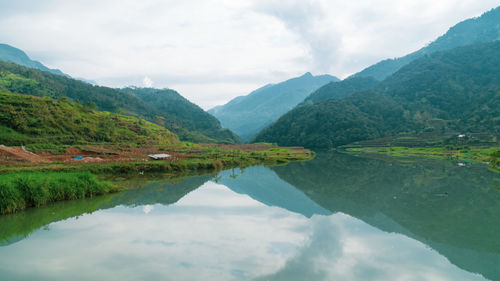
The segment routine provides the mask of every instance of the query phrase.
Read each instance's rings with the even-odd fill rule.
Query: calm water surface
[[[60,203],[0,218],[0,280],[500,280],[500,176],[487,170],[486,166],[469,164],[463,168],[452,162],[421,160],[404,162],[384,159],[380,160],[325,152],[309,162],[294,163],[279,167],[257,167],[224,171],[219,174],[188,178],[177,182],[138,180],[138,188],[118,194],[91,199]]]

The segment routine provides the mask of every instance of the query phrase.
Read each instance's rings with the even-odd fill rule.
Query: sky
[[[0,0],[0,42],[22,49],[32,58],[51,68],[57,68],[72,76],[95,81],[100,85],[115,87],[129,86],[171,88],[205,109],[225,103],[236,96],[245,95],[267,83],[277,83],[310,72],[315,75],[328,74],[343,78],[383,59],[398,57],[419,49],[446,32],[451,26],[465,19],[478,16],[500,4],[498,0],[359,0],[353,1],[337,0],[168,0]]]

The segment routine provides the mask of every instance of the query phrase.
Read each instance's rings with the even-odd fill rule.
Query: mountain
[[[161,106],[140,98],[132,91],[128,91],[93,85],[78,80],[23,66],[13,63],[5,62],[0,60],[0,88],[10,92],[57,99],[66,97],[90,107],[104,111],[115,112],[140,117],[181,133],[181,140],[200,142],[237,142],[238,138],[231,133],[221,128],[210,114],[201,114],[200,108],[175,93],[176,98],[170,99],[169,106]],[[185,111],[181,114],[177,108],[181,108]],[[203,132],[194,130],[198,128],[203,128]],[[190,129],[183,127],[190,123]],[[204,123],[211,123],[208,127]],[[204,133],[211,134],[205,137]],[[167,101],[163,100],[161,105]],[[190,117],[192,115],[197,118]]]
[[[75,144],[98,143],[172,144],[177,142],[177,136],[161,126],[133,117],[105,112],[99,112],[82,105],[65,101],[56,101],[47,97],[40,97],[0,92],[0,143],[7,145],[21,145],[37,143],[46,144]]]
[[[372,77],[381,81],[412,61],[423,56],[439,51],[449,50],[453,48],[477,43],[494,41],[495,40],[500,40],[500,6],[485,13],[477,18],[468,19],[459,23],[452,27],[443,35],[427,46],[417,51],[400,58],[384,60],[376,64],[369,67],[354,75],[358,77]]]
[[[200,142],[214,142],[237,143],[241,141],[234,133],[227,129],[223,129],[217,119],[173,90],[169,89],[139,88],[125,88],[121,91],[133,94],[148,106],[156,110],[161,117],[165,120],[170,120],[164,125],[170,130],[176,133],[180,138]]]
[[[211,114],[221,121],[222,126],[230,129],[241,137],[243,140],[248,141],[262,129],[269,125],[279,117],[294,107],[312,92],[331,81],[338,81],[338,78],[328,75],[313,76],[310,72],[298,77],[276,84],[270,84],[258,89],[247,95],[238,97],[234,99],[222,106],[218,106],[208,111]]]
[[[276,142],[280,145],[298,145],[313,148],[328,148],[351,143],[357,141],[392,136],[402,133],[420,133],[425,132],[444,136],[450,132],[481,133],[500,137],[500,61],[500,41],[488,43],[478,44],[458,48],[425,56],[410,63],[388,78],[371,89],[353,93],[342,99],[331,99],[313,104],[307,104],[297,107],[281,117],[275,123],[258,134],[254,141]]]
[[[330,99],[335,98],[343,98],[348,95],[354,92],[365,90],[369,89],[376,85],[378,81],[371,77],[351,77],[344,80],[335,82],[331,82],[323,86],[314,92],[306,98],[302,104],[311,104]]]
[[[6,44],[0,44],[0,60],[15,63],[26,67],[33,68],[59,75],[70,77],[66,74],[57,69],[51,69],[45,66],[39,62],[30,59],[26,53],[21,50]]]

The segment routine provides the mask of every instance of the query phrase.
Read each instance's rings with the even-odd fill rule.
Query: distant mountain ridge
[[[324,85],[333,81],[339,81],[339,79],[333,76],[327,75],[314,76],[309,72],[299,77],[293,78],[277,84],[268,84],[256,90],[245,96],[240,96],[232,100],[225,105],[212,108],[208,112],[220,120],[223,127],[228,128],[240,136],[243,140],[248,141],[262,129],[270,124],[282,115],[302,101],[312,92]]]
[[[456,47],[485,42],[500,40],[500,6],[481,15],[480,17],[468,19],[459,23],[452,27],[444,34],[428,45],[415,52],[399,58],[383,60],[353,75],[355,77],[372,77],[381,81],[412,61],[423,56],[439,51],[449,50]]]
[[[58,69],[51,69],[39,62],[31,59],[26,53],[19,49],[6,44],[0,44],[0,60],[15,63],[23,66],[37,69],[59,75],[70,77],[70,76],[64,73]]]

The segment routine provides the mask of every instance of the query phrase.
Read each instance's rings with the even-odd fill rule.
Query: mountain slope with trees
[[[378,80],[383,80],[404,66],[416,59],[434,52],[448,50],[456,47],[485,42],[490,42],[496,40],[500,40],[500,6],[485,13],[479,17],[468,19],[457,24],[449,29],[445,34],[438,38],[427,46],[417,51],[400,58],[390,59],[386,59],[371,66],[354,75],[358,77],[372,77]]]
[[[230,132],[221,128],[209,114],[201,114],[198,107],[180,96],[170,100],[171,107],[158,108],[154,103],[148,103],[144,101],[131,91],[126,91],[100,86],[95,86],[78,80],[23,66],[13,63],[5,62],[0,60],[0,88],[15,93],[25,94],[42,97],[50,97],[54,99],[60,99],[65,97],[94,109],[140,117],[163,126],[180,134],[182,140],[197,142],[236,142],[240,140]],[[188,112],[178,115],[177,107],[182,108]],[[205,127],[204,123],[211,123],[213,130]],[[200,117],[197,119],[190,118],[190,114]],[[204,128],[203,132],[197,129],[199,127]],[[191,124],[190,128],[186,128],[187,124]],[[204,132],[210,134],[210,136],[205,135]]]
[[[342,99],[331,99],[313,104],[298,106],[280,118],[272,125],[264,130],[256,137],[255,141],[275,142],[281,145],[298,145],[314,148],[328,148],[351,143],[356,141],[391,136],[401,133],[419,133],[426,132],[442,135],[451,132],[482,133],[500,137],[500,42],[477,44],[425,56],[410,63],[372,89],[351,94]]]
[[[181,139],[196,140],[199,142],[213,142],[236,143],[242,141],[235,134],[228,129],[223,129],[217,119],[173,90],[169,89],[139,88],[123,88],[123,92],[133,94],[148,106],[155,109],[161,117],[159,121],[165,125],[168,129],[176,133]],[[169,123],[164,121],[169,119]]]
[[[222,126],[230,129],[240,136],[243,140],[248,141],[262,129],[269,125],[279,117],[294,107],[302,101],[312,92],[324,85],[332,81],[338,81],[338,78],[327,75],[313,76],[310,72],[301,76],[274,85],[270,84],[256,90],[246,96],[241,96],[234,99],[222,106],[218,106],[208,111],[211,114],[221,121]]]
[[[323,86],[314,92],[306,98],[302,104],[310,104],[334,98],[342,98],[354,92],[366,90],[372,88],[379,82],[371,77],[351,77],[344,80],[336,82],[331,82]]]
[[[99,112],[78,103],[71,103],[68,99],[56,101],[48,97],[37,97],[4,92],[0,92],[0,143],[6,145],[49,144],[69,144],[105,143],[150,144],[174,144],[178,141],[177,136],[161,126],[133,117],[106,112]]]

